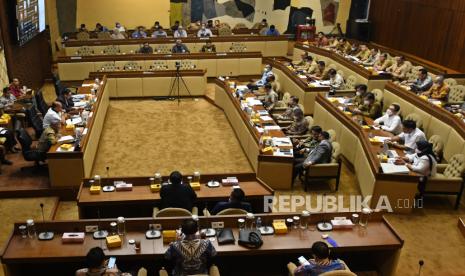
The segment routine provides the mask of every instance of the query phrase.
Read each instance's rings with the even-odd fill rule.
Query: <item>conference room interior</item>
[[[164,275],[465,275],[465,238],[465,54],[462,49],[465,5],[462,1],[364,0],[244,0],[240,1],[186,0],[129,1],[119,0],[0,0],[0,217],[0,275],[14,275]],[[92,268],[91,252],[103,252],[101,265]],[[194,241],[200,253],[182,247]]]

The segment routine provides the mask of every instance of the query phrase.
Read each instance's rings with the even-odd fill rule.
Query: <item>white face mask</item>
[[[422,153],[421,152],[419,149],[415,149],[415,153],[418,154]]]
[[[268,68],[264,68],[264,72],[269,72],[271,70]]]
[[[361,96],[363,94],[361,92],[357,91],[356,94],[357,96]]]
[[[386,112],[386,113],[388,116],[392,116],[393,115],[393,111],[391,109],[387,109]]]
[[[370,101],[366,100],[364,102],[365,105],[369,105],[370,103]]]

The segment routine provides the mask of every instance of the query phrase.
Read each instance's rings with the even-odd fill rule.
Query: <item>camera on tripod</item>
[[[178,71],[181,67],[181,62],[179,61],[175,61],[175,66]]]

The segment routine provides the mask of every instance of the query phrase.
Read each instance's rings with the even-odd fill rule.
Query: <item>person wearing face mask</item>
[[[304,117],[304,112],[300,109],[296,109],[294,112],[293,117],[293,121],[291,125],[282,129],[283,132],[287,135],[302,135],[306,133],[308,129],[308,124]]]
[[[207,29],[205,24],[202,24],[200,29],[197,33],[197,37],[201,38],[205,37],[209,37],[213,36],[212,32],[208,27]]]
[[[114,31],[116,31],[116,30],[120,33],[125,33],[126,31],[125,27],[123,26],[118,22],[116,22],[115,25]]]
[[[183,37],[187,37],[187,33],[185,29],[184,31],[184,29],[181,25],[173,32],[173,36],[176,38]]]
[[[342,89],[344,86],[344,80],[340,74],[339,75],[335,69],[331,69],[328,71],[330,84],[331,89],[338,90]]]
[[[324,130],[319,126],[316,125],[311,127],[310,131],[312,135],[304,139],[293,139],[294,148],[294,152],[295,162],[299,163],[304,161],[309,152],[311,152],[319,143],[318,139],[320,134]],[[304,158],[305,159],[297,160],[300,158]]]
[[[142,54],[151,54],[153,53],[153,49],[149,44],[148,42],[145,42],[141,48],[140,48],[138,52]]]
[[[59,121],[63,123],[64,123],[65,119],[64,117],[62,104],[58,101],[54,101],[49,109],[45,115],[43,119],[43,128],[45,129],[49,127],[52,123],[52,122]]]
[[[268,64],[266,64],[264,68],[264,71],[260,80],[259,80],[254,83],[250,83],[247,85],[250,90],[256,90],[260,87],[266,84],[267,82],[268,77],[269,77],[275,74],[272,71],[272,66]]]
[[[365,96],[363,105],[360,106],[353,111],[354,114],[361,115],[375,119],[381,116],[381,110],[382,110],[381,106],[377,101],[376,103],[375,97],[373,93],[367,93]]]
[[[375,126],[380,126],[381,129],[387,131],[396,135],[400,134],[402,131],[402,125],[400,117],[398,114],[400,107],[398,104],[391,104],[384,115],[375,120],[374,123]]]
[[[288,106],[284,113],[280,114],[277,118],[279,120],[291,120],[293,114],[296,109],[300,109],[299,105],[298,107],[299,99],[299,98],[295,96],[291,96],[288,103]]]
[[[354,97],[350,100],[355,106],[359,106],[363,104],[363,101],[365,96],[367,92],[367,85],[363,84],[358,84],[360,85],[356,85],[355,90],[356,88],[356,96]]]
[[[175,44],[172,49],[172,53],[189,53],[188,47],[184,45],[180,39],[177,39],[175,43]]]
[[[412,152],[417,148],[417,142],[419,141],[426,140],[426,136],[421,130],[417,128],[415,121],[411,120],[405,120],[402,122],[403,132],[398,135],[393,137],[388,140],[389,143],[396,142],[400,142],[404,145],[396,144],[396,147]]]
[[[306,77],[314,80],[328,80],[330,79],[329,72],[330,69],[326,67],[326,65],[324,61],[318,61],[315,70],[312,72],[310,72],[310,68],[308,73],[311,74]]]
[[[382,54],[380,54],[377,59],[374,63],[373,66],[373,70],[376,71],[381,72],[379,71],[384,71],[391,65],[391,61],[388,58],[387,52]]]

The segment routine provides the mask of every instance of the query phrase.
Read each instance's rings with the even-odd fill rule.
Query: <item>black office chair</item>
[[[65,86],[61,81],[57,75],[53,75],[53,81],[55,88],[56,96],[58,97],[63,94],[63,92],[69,89],[74,94],[76,94],[78,88],[73,86],[69,87]]]
[[[28,168],[39,168],[43,165],[39,162],[45,162],[46,158],[46,153],[31,148],[32,143],[32,139],[25,129],[23,128],[20,129],[16,131],[17,137],[17,139],[21,145],[22,152],[23,158],[27,161],[34,161],[35,163],[35,167],[22,167],[21,169],[22,171]]]
[[[35,108],[36,107],[32,107],[26,110],[26,117],[30,126],[34,129],[36,139],[39,139],[44,129],[43,128],[43,120],[41,116],[40,117]]]
[[[41,116],[45,116],[49,108],[48,104],[46,103],[44,98],[43,95],[42,91],[38,91],[35,95],[35,99],[36,105],[37,110],[43,115]]]

